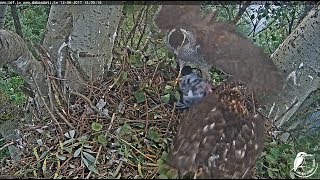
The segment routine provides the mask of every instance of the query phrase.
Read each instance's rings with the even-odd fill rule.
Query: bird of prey
[[[195,73],[193,72],[191,67],[189,66],[185,66],[182,68],[180,82],[179,84],[180,98],[177,103],[176,106],[177,109],[186,109],[197,103],[204,97],[208,94],[212,92],[212,86]]]
[[[187,32],[186,30],[181,28],[182,29],[173,29],[168,32],[166,36],[166,45],[169,50],[170,51],[175,54],[177,60],[180,68],[178,77],[180,77],[182,69],[185,66],[192,66],[197,69],[200,70],[203,77],[206,81],[210,82],[211,78],[210,79],[209,69],[210,71],[209,66],[201,55],[200,52],[200,46],[196,44],[195,39],[192,34]]]
[[[177,133],[173,141],[169,154],[169,165],[178,171],[180,175],[184,175],[188,172],[195,172],[195,178],[248,178],[263,148],[264,122],[264,118],[258,114],[254,113],[252,103],[249,107],[244,86],[238,83],[229,83],[221,86],[216,89],[187,111],[182,118],[178,127]]]
[[[282,88],[283,82],[283,78],[281,74],[277,69],[270,58],[258,47],[252,43],[252,41],[236,32],[235,25],[225,22],[216,22],[215,13],[210,13],[202,18],[200,11],[200,5],[162,5],[155,18],[155,23],[160,30],[170,32],[175,30],[182,33],[182,35],[175,33],[168,34],[171,46],[175,42],[183,42],[180,46],[174,46],[178,57],[178,61],[182,61],[186,62],[191,61],[195,61],[192,56],[188,55],[188,52],[195,52],[199,51],[205,62],[199,62],[199,64],[203,64],[202,67],[208,67],[205,69],[201,68],[202,73],[212,66],[230,75],[229,80],[232,81],[243,82],[247,86],[249,90],[253,91],[262,95],[267,92],[275,93]],[[189,41],[181,41],[181,39],[188,39]],[[197,60],[202,61],[198,56]],[[180,29],[184,29],[186,31],[181,31]],[[185,56],[183,52],[187,52]],[[257,96],[258,100],[261,96]]]
[[[249,40],[237,33],[234,26],[225,22],[216,22],[213,12],[202,18],[199,5],[186,6],[174,5],[163,5],[154,19],[159,29],[169,32],[166,39],[168,49],[174,52],[179,62],[199,61],[205,67],[214,66],[218,69],[230,75],[226,83],[215,88],[201,100],[191,106],[180,120],[169,154],[169,165],[177,170],[182,176],[189,171],[195,172],[195,178],[248,178],[263,148],[264,126],[265,118],[255,111],[256,107],[265,93],[275,93],[282,87],[283,79],[271,59]],[[207,69],[201,68],[202,72]]]

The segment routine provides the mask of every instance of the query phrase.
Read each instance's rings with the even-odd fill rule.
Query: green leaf
[[[135,67],[139,68],[144,66],[144,61],[143,63],[142,58],[140,54],[134,54],[136,55],[131,55],[129,60],[133,67]]]
[[[160,134],[159,136],[158,132],[154,131],[153,129],[149,129],[148,136],[148,138],[154,141],[155,142],[159,142],[160,140]]]
[[[124,5],[123,10],[125,13],[129,14],[133,12],[134,12],[134,6],[132,5]]]
[[[272,163],[272,164],[276,162],[273,156],[269,154],[268,154],[265,156],[267,161],[270,163]]]
[[[87,168],[89,164],[87,159],[85,157],[84,158],[82,154],[81,156],[81,160],[83,164],[84,164]]]
[[[271,153],[272,155],[275,159],[278,158],[279,154],[279,148],[275,147],[274,146],[271,150]]]
[[[174,95],[176,100],[179,101],[181,96],[180,92],[179,91],[175,91],[175,94]]]
[[[102,128],[102,124],[95,122],[93,122],[91,126],[92,130],[96,131],[100,131]]]
[[[171,92],[172,92],[173,87],[169,85],[166,85],[164,91],[165,94],[167,94]]]
[[[88,160],[89,161],[93,163],[94,163],[96,159],[95,158],[95,157],[90,154],[86,152],[83,152],[83,154]]]
[[[96,166],[94,166],[90,164],[89,163],[88,168],[89,170],[97,174],[98,174],[98,172],[96,168],[94,167]]]
[[[168,103],[170,100],[170,94],[166,94],[166,95],[161,96],[161,100],[165,103]]]
[[[161,179],[170,179],[164,174],[160,174],[158,178]]]
[[[88,138],[88,136],[86,135],[84,135],[80,137],[79,140],[81,142],[85,142]]]
[[[90,153],[96,153],[94,152],[90,149],[85,149],[84,147],[83,151]]]
[[[165,161],[169,160],[168,159],[168,153],[167,152],[163,152],[161,156],[161,160],[162,159]]]
[[[66,157],[58,155],[57,154],[58,159],[63,160],[61,161],[66,160]]]
[[[67,138],[74,138],[75,134],[75,130],[71,130],[69,131],[64,134]]]
[[[137,90],[136,92],[135,90],[134,96],[138,104],[139,103],[146,101],[145,100],[145,96],[143,91],[141,90]]]
[[[125,124],[121,127],[120,126],[119,133],[120,135],[127,134],[131,132],[132,128],[129,126],[131,125]]]
[[[68,152],[69,153],[71,153],[73,149],[72,147],[64,147],[64,150]]]
[[[168,178],[171,179],[176,179],[178,177],[178,173],[174,170],[171,170],[171,169],[166,173]]]
[[[78,148],[74,153],[74,157],[78,157],[80,153],[82,148]]]
[[[63,146],[64,145],[74,142],[75,139],[72,138],[72,139],[67,140],[63,142]]]
[[[103,135],[99,135],[97,139],[98,143],[99,143],[105,146],[107,144],[107,140],[105,136]]]
[[[127,160],[129,156],[129,152],[128,149],[126,145],[124,145],[124,155]]]

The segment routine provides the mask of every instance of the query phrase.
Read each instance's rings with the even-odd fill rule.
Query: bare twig
[[[140,44],[143,37],[144,36],[147,24],[148,17],[149,5],[146,6],[145,15],[145,19],[144,23],[143,30],[141,33],[138,43],[136,49],[139,49]]]
[[[145,101],[146,115],[146,121],[145,132],[145,136],[147,136],[148,128],[149,115],[148,111],[149,113],[148,106],[147,95],[144,91]]]
[[[136,21],[134,26],[131,30],[126,38],[125,45],[126,46],[127,46],[130,39],[132,39],[131,35],[132,37],[135,33],[137,26],[138,28],[140,18],[143,13],[143,9],[144,10],[143,8],[139,13],[137,19],[137,21]]]
[[[63,131],[58,121],[53,114],[52,110],[51,112],[50,110],[44,99],[36,80],[35,80],[33,76],[32,77],[32,78],[35,83],[35,85],[37,89],[37,93],[39,94],[39,98],[41,99],[43,104],[51,117],[54,121],[58,127],[61,133],[60,135],[64,134],[63,133]]]
[[[84,100],[89,104],[90,108],[94,109],[95,111],[104,116],[107,116],[95,106],[94,106],[90,100],[85,96],[80,93],[73,91],[71,91],[71,94],[75,95],[80,97]]]
[[[14,142],[9,142],[11,143],[8,143],[4,145],[0,148],[0,151],[4,149],[9,146],[14,144]]]
[[[240,7],[238,12],[236,16],[233,18],[232,23],[236,25],[241,18],[243,14],[246,10],[247,8],[251,3],[251,1],[245,1],[245,2],[242,7]]]

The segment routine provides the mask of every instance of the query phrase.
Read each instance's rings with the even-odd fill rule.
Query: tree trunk
[[[262,113],[274,121],[275,125],[279,128],[287,129],[294,123],[290,119],[300,106],[305,100],[309,94],[319,88],[320,82],[320,63],[319,59],[320,39],[320,6],[318,5],[309,12],[309,13],[301,22],[297,27],[277,49],[271,56],[271,57],[278,68],[286,74],[286,83],[284,88],[280,94],[270,97],[265,101],[267,105],[266,110],[262,110]],[[288,134],[285,134],[283,139],[284,140],[288,139]]]
[[[48,89],[45,83],[45,72],[43,67],[41,63],[35,59],[29,50],[23,39],[19,36],[16,33],[4,30],[0,30],[0,67],[4,65],[8,65],[18,74],[31,86],[34,91],[40,90],[40,92],[45,98],[48,93]]]
[[[7,11],[7,5],[0,5],[0,29],[3,29],[5,20],[5,16]]]
[[[21,26],[20,19],[18,14],[17,7],[16,5],[10,5],[13,19],[16,32],[22,39],[23,37],[22,28]]]
[[[44,48],[53,56],[53,63],[56,69],[57,77],[60,78],[66,79],[69,86],[73,90],[81,92],[86,85],[87,82],[91,82],[102,76],[106,67],[110,65],[112,58],[112,51],[114,40],[122,11],[123,5],[113,5],[103,6],[99,5],[87,6],[77,6],[52,6],[47,25],[47,31],[43,43]],[[65,54],[70,54],[71,59],[65,58]],[[68,52],[62,50],[68,45]]]
[[[55,117],[55,113],[59,113],[60,102],[52,91],[56,88],[51,80],[58,80],[60,83],[60,91],[63,90],[64,96],[67,97],[66,91],[67,87],[72,91],[82,92],[87,84],[103,76],[105,68],[111,64],[114,41],[123,6],[121,5],[111,5],[99,6],[95,5],[89,6],[55,6],[53,5],[50,12],[45,36],[42,48],[38,46],[42,56],[41,61],[37,61],[28,49],[22,38],[13,32],[0,29],[0,67],[7,64],[28,83],[32,88],[36,95],[35,99],[37,106],[40,110],[40,118],[42,113],[48,113],[55,122],[59,124]],[[6,123],[0,123],[0,132],[5,138],[10,133],[14,132],[15,128],[19,129],[19,125],[13,125],[15,122],[10,122]],[[13,159],[18,159],[21,151],[13,145],[10,149],[10,153]],[[20,137],[12,137],[14,143]],[[70,123],[66,122],[71,127]]]

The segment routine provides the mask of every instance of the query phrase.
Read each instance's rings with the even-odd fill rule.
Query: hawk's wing
[[[248,176],[255,164],[257,159],[263,148],[263,144],[264,122],[262,117],[258,115],[252,116],[241,103],[236,94],[228,93],[231,95],[229,101],[225,102],[228,98],[223,97],[222,93],[219,95],[213,94],[209,95],[201,102],[187,111],[179,124],[177,134],[173,142],[172,148],[169,155],[169,160],[168,164],[175,168],[182,173],[189,171],[197,172],[197,177],[202,178],[240,178]],[[236,96],[233,99],[232,95]]]

